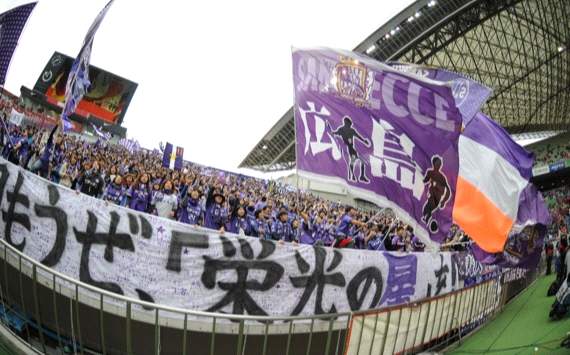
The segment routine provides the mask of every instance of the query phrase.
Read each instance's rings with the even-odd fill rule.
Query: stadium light
[[[267,145],[263,145],[262,148],[263,150],[267,150],[268,148],[268,146]]]
[[[421,11],[420,13],[419,11],[415,13],[414,16],[415,18],[419,18],[421,15]]]
[[[561,52],[565,50],[565,46],[559,46],[558,48],[558,52]]]
[[[390,32],[390,33],[392,36],[395,35],[396,32],[393,28]]]
[[[412,22],[414,20],[414,16],[410,16],[407,20],[408,22]]]
[[[371,45],[366,51],[367,54],[369,54],[373,52],[376,48],[375,45]]]
[[[389,39],[390,38],[390,34],[388,32],[385,36],[386,39]]]
[[[429,1],[427,5],[429,6],[427,7],[432,7],[436,5],[437,4],[436,0],[432,0],[430,1]]]

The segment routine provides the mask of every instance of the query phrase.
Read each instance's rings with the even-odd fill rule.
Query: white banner
[[[83,282],[114,292],[153,302],[187,309],[240,314],[285,316],[292,315],[305,315],[366,309],[411,302],[429,296],[440,295],[479,281],[483,268],[471,255],[455,253],[387,253],[363,250],[342,250],[305,245],[279,244],[269,241],[226,234],[222,236],[183,224],[120,207],[110,206],[105,202],[51,183],[0,159],[0,198],[2,213],[0,224],[7,242],[43,264]]]
[[[537,176],[549,173],[549,167],[548,165],[544,165],[542,166],[536,166],[532,168],[532,172],[533,176]]]
[[[22,121],[24,118],[24,113],[21,113],[17,111],[14,109],[12,109],[9,122],[10,121],[13,124],[19,126],[21,125]]]

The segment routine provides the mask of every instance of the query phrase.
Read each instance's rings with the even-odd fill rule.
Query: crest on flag
[[[333,77],[333,81],[336,85],[337,92],[342,97],[350,100],[360,106],[364,105],[368,101],[374,79],[373,72],[369,72],[364,64],[361,63],[357,60],[346,57],[341,57],[340,61],[335,67]]]

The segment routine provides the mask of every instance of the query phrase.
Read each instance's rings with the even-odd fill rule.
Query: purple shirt
[[[393,248],[397,251],[404,251],[405,245],[405,244],[401,237],[397,235],[395,235],[392,239],[392,244]]]

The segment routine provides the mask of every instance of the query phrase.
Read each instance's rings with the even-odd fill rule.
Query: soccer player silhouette
[[[369,180],[366,175],[365,170],[365,162],[359,155],[355,147],[355,139],[357,139],[367,147],[370,147],[370,141],[362,137],[353,127],[352,119],[348,116],[343,116],[343,125],[334,130],[331,127],[332,134],[341,138],[344,144],[346,145],[349,157],[348,168],[348,179],[351,181],[357,181],[354,170],[357,162],[360,162],[360,174],[358,180],[360,182],[369,183]]]
[[[423,215],[422,220],[428,225],[431,232],[434,233],[438,231],[438,224],[436,220],[433,220],[433,213],[439,209],[443,209],[450,198],[451,194],[451,191],[445,176],[440,170],[442,166],[442,158],[435,156],[431,158],[432,168],[427,170],[423,182],[424,184],[428,184],[428,197],[423,209]]]

